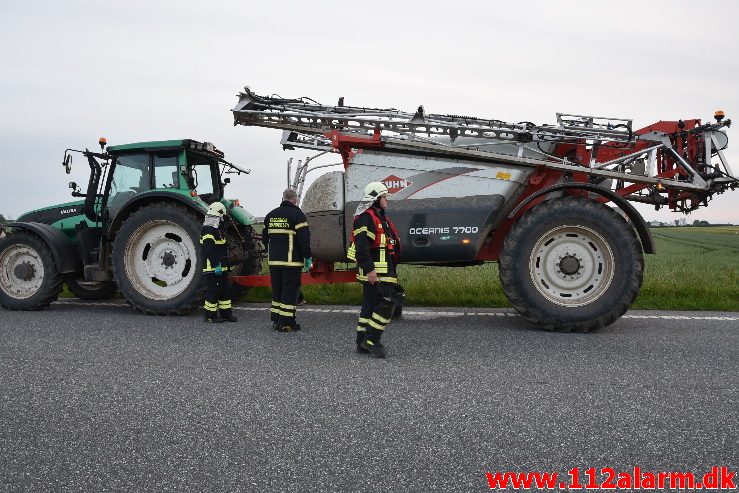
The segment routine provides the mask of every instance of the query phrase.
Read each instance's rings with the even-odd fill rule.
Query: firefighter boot
[[[381,342],[382,331],[375,329],[368,329],[366,339],[359,345],[374,357],[381,359],[386,358],[387,352],[385,347]]]
[[[220,315],[223,320],[227,322],[237,322],[237,317],[233,315],[232,310],[233,309],[224,309],[220,310]]]
[[[208,310],[204,310],[204,321],[207,323],[221,323],[225,321],[217,315],[217,312]]]
[[[278,332],[296,332],[301,330],[301,328],[300,324],[296,323],[294,319],[287,322],[282,322],[278,329]]]
[[[367,354],[369,351],[363,347],[362,348],[362,343],[364,342],[366,334],[366,331],[356,331],[356,349],[357,353],[363,354]]]

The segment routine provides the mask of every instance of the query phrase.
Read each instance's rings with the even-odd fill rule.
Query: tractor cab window
[[[139,193],[146,191],[150,189],[150,158],[149,154],[131,154],[119,156],[110,182],[110,191],[107,204],[112,216],[129,200]]]
[[[221,190],[219,180],[218,166],[216,161],[210,157],[188,152],[187,157],[187,174],[189,187],[193,190],[197,190],[199,196],[207,202],[221,198]]]
[[[154,154],[154,161],[155,179],[154,186],[157,189],[170,188],[179,189],[179,169],[177,155],[166,155]]]

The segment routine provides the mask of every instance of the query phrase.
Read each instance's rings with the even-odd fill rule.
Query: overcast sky
[[[637,129],[660,120],[711,119],[715,109],[724,109],[728,118],[739,117],[739,2],[637,1],[601,2],[587,1],[465,2],[337,1],[143,1],[109,2],[68,0],[64,2],[3,2],[0,38],[0,213],[14,217],[27,210],[72,200],[66,185],[71,179],[85,185],[88,167],[78,156],[72,177],[65,176],[61,165],[64,148],[96,148],[100,135],[113,144],[152,140],[191,138],[215,143],[231,161],[252,169],[251,176],[235,178],[226,195],[240,198],[247,209],[260,216],[278,204],[288,157],[305,158],[306,152],[283,152],[278,130],[233,127],[231,110],[245,84],[260,94],[276,93],[286,97],[308,96],[320,102],[334,103],[343,95],[349,105],[392,107],[412,111],[422,103],[428,112],[463,114],[512,121],[554,123],[556,112],[632,118]],[[739,191],[725,194],[688,218],[739,224]],[[739,129],[730,129],[727,156],[739,174]],[[676,220],[682,216],[639,205],[646,219]]]

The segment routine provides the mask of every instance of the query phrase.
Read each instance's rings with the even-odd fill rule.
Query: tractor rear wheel
[[[12,310],[38,310],[46,308],[57,299],[63,284],[62,279],[58,272],[52,253],[44,241],[34,234],[26,232],[16,232],[0,240],[0,306]]]
[[[104,282],[92,283],[85,285],[76,280],[67,280],[66,283],[70,292],[80,299],[87,300],[104,300],[114,298],[118,291],[118,288],[114,282]]]
[[[147,314],[162,315],[185,315],[199,306],[203,291],[203,277],[200,258],[199,238],[202,220],[195,212],[172,203],[158,202],[143,207],[130,215],[116,235],[113,248],[114,275],[120,291],[129,303],[138,310]]]
[[[500,281],[510,302],[524,317],[548,330],[586,332],[596,330],[611,324],[626,312],[637,296],[642,282],[644,265],[642,249],[633,229],[619,214],[606,205],[578,197],[565,197],[551,200],[538,205],[522,216],[505,239],[500,258]]]

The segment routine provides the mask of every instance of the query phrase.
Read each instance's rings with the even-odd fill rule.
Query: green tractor
[[[230,181],[224,174],[250,172],[224,160],[224,154],[211,144],[188,140],[156,141],[106,147],[105,139],[100,139],[101,153],[66,149],[63,164],[69,175],[72,163],[72,153],[82,153],[91,169],[85,194],[73,181],[69,184],[73,196],[81,200],[32,211],[3,226],[6,234],[0,241],[0,305],[10,310],[40,310],[56,300],[65,282],[78,298],[98,300],[113,297],[118,290],[133,307],[147,314],[166,315],[185,314],[199,306],[204,293],[199,240],[203,218],[209,204],[219,200],[230,211],[224,228],[235,275],[247,275],[259,272],[261,255],[260,244],[252,226],[257,220],[239,205],[239,200],[224,199],[224,188]]]

